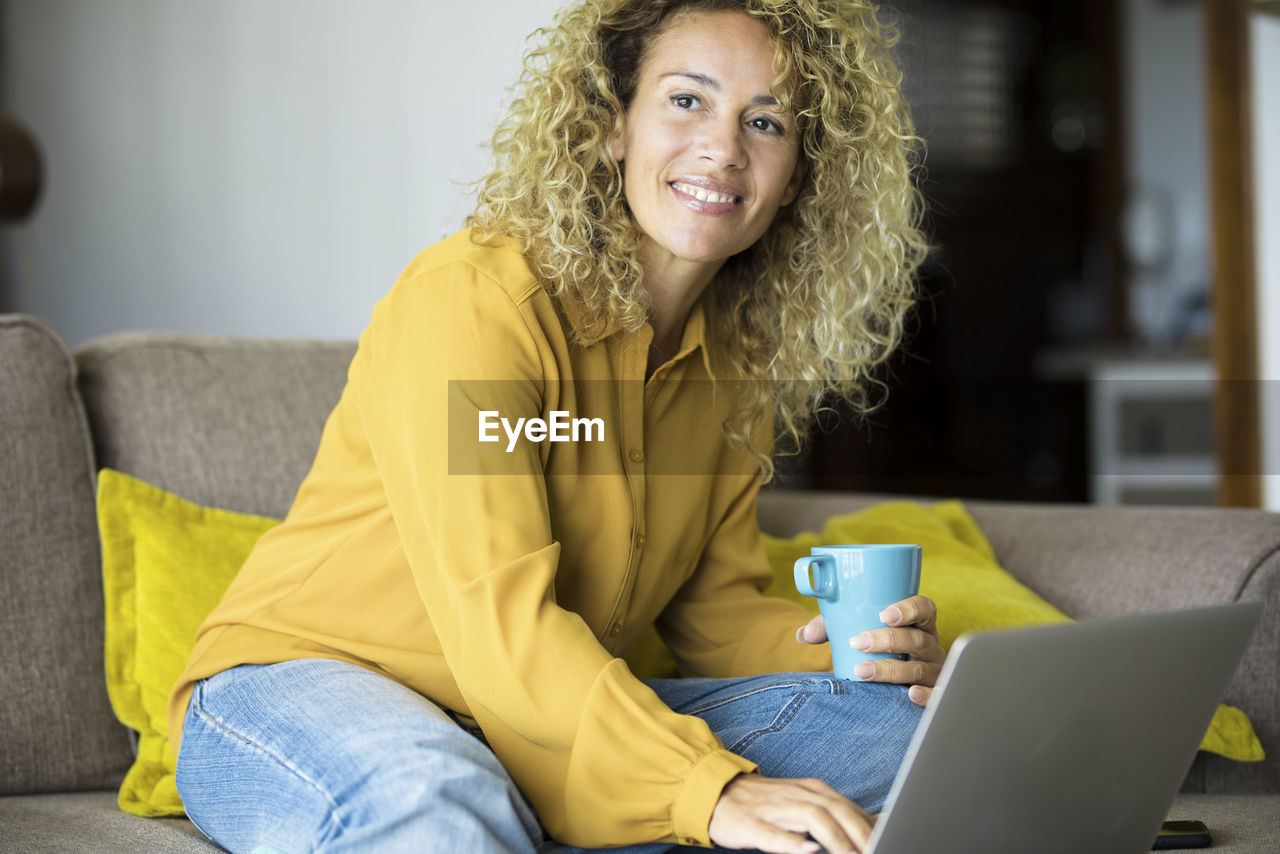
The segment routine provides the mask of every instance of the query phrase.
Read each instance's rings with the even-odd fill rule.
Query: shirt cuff
[[[711,846],[709,835],[709,821],[715,806],[726,784],[739,774],[756,772],[759,768],[755,763],[724,749],[719,749],[707,755],[693,768],[673,809],[673,827],[678,842],[687,845]]]

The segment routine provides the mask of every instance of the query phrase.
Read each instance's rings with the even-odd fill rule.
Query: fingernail
[[[873,645],[873,641],[869,633],[864,632],[851,638],[850,643],[851,647],[863,651],[869,651]]]
[[[878,614],[878,618],[883,622],[889,624],[896,624],[902,617],[900,609],[896,607],[891,607],[884,610]]]
[[[869,679],[873,677],[875,673],[875,668],[873,664],[869,662],[861,662],[854,667],[854,675],[861,679]]]

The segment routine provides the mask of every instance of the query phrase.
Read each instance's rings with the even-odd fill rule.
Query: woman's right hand
[[[811,779],[780,779],[763,777],[757,774],[740,774],[726,785],[713,811],[709,825],[710,839],[718,846],[735,849],[754,848],[775,854],[813,854],[822,848],[831,854],[846,854],[863,851],[868,843],[874,819],[854,803],[841,795],[824,782]]]

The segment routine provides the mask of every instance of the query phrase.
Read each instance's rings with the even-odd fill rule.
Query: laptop
[[[1056,854],[1136,854],[1149,850],[1193,760],[1200,742],[1262,614],[1262,603],[1244,603],[961,636],[953,646],[870,840],[868,854]]]

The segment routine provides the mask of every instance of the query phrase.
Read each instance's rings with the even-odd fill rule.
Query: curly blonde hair
[[[924,206],[913,180],[919,146],[900,88],[901,76],[890,54],[898,32],[878,19],[875,5],[865,0],[588,0],[560,13],[553,28],[538,31],[542,44],[528,53],[514,102],[491,142],[496,168],[479,183],[477,208],[469,221],[479,242],[500,235],[518,240],[550,290],[582,303],[593,321],[575,333],[581,341],[591,340],[611,321],[633,331],[645,322],[649,306],[636,251],[643,237],[626,203],[621,165],[611,156],[610,143],[631,100],[646,49],[681,13],[740,10],[766,23],[774,45],[777,95],[796,114],[807,171],[796,201],[781,211],[759,242],[725,262],[709,289],[707,305],[716,373],[739,380],[732,414],[722,425],[731,443],[752,452],[767,480],[773,476],[772,445],[798,451],[813,419],[833,394],[863,413],[876,405],[884,385],[872,373],[898,345],[915,292],[915,272],[929,249],[920,225]],[[771,447],[759,447],[764,417],[772,416]]]

